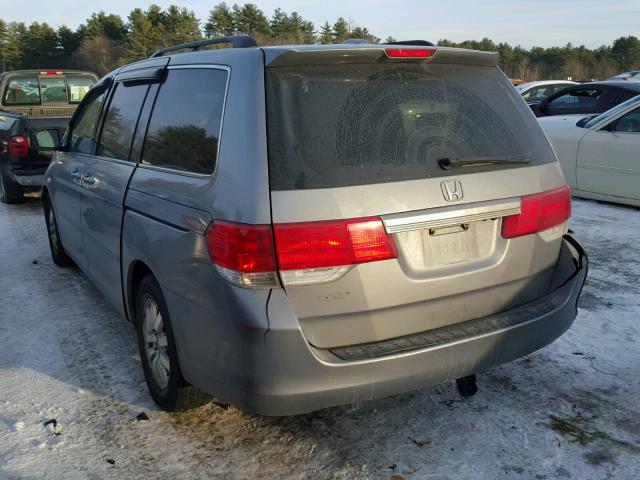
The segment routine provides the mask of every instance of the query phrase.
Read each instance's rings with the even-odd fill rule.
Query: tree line
[[[289,13],[279,8],[269,17],[253,3],[229,5],[223,2],[213,7],[205,21],[201,22],[190,9],[173,6],[164,9],[154,4],[145,10],[138,8],[132,10],[125,20],[119,16],[101,11],[93,14],[74,30],[63,25],[56,29],[45,23],[6,22],[0,19],[0,71],[33,68],[75,68],[92,70],[101,75],[120,65],[146,58],[159,48],[222,35],[252,34],[260,45],[299,44],[326,44],[341,43],[348,39],[365,39],[372,43],[381,42],[368,28],[356,25],[352,20],[341,17],[331,23],[327,21],[318,28],[295,11]],[[591,49],[570,44],[560,47],[526,49],[504,43],[495,43],[487,38],[477,41],[453,42],[442,38],[439,45],[500,52],[500,67],[509,77],[529,80],[572,77],[576,79],[604,78],[625,70],[640,69],[640,40],[632,36],[618,38],[612,45]],[[391,36],[385,42],[395,41]]]

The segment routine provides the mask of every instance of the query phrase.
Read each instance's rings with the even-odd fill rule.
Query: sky
[[[640,37],[640,0],[459,0],[451,1],[399,0],[325,0],[321,1],[301,0],[287,0],[265,1],[251,0],[270,17],[277,6],[288,12],[296,11],[319,27],[327,20],[331,23],[341,16],[353,20],[356,25],[367,27],[375,35],[383,39],[390,35],[399,40],[422,39],[434,41],[444,38],[455,41],[478,40],[486,36],[498,43],[503,41],[528,48],[535,46],[562,46],[570,42],[575,45],[585,45],[590,48],[611,44],[617,37],[631,35]],[[103,10],[108,13],[117,13],[124,19],[134,7],[147,8],[152,2],[164,7],[174,4],[194,11],[203,25],[211,8],[219,2],[215,0],[164,1],[114,0],[107,2],[88,2],[84,0],[31,0],[26,9],[24,0],[0,0],[0,18],[6,21],[46,22],[55,27],[64,24],[74,29],[95,11]],[[228,5],[234,4],[234,0],[227,0]]]

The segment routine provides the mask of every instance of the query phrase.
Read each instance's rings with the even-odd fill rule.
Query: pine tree
[[[332,44],[334,41],[333,29],[329,22],[325,22],[321,27],[320,35],[319,40],[321,44]]]
[[[123,42],[127,32],[127,30],[121,17],[114,14],[107,14],[103,11],[99,11],[98,13],[93,13],[89,19],[88,18],[84,27],[85,31],[81,33],[89,35],[105,34],[108,38],[116,42]]]
[[[33,22],[28,28],[22,47],[24,56],[23,68],[54,68],[59,58],[58,38],[54,29],[46,23]]]
[[[162,18],[162,22],[164,27],[165,35],[163,39],[163,43],[168,46],[195,41],[202,38],[198,22],[194,12],[185,8],[181,8],[173,5],[168,7]]]
[[[277,8],[274,13],[270,20],[269,25],[269,29],[271,37],[276,38],[281,37],[287,34],[292,33],[293,29],[292,30],[293,25],[288,15],[281,8]]]
[[[7,54],[7,49],[9,38],[9,28],[6,22],[0,19],[0,71],[3,72],[6,70],[7,60],[6,56]]]
[[[333,26],[333,43],[342,43],[349,38],[350,30],[349,23],[343,17],[339,17]]]
[[[157,26],[153,25],[146,13],[139,8],[135,8],[128,16],[128,34],[124,46],[124,52],[123,63],[140,60],[148,57],[159,47],[161,35],[164,33],[161,25]]]
[[[241,7],[236,4],[232,7],[233,22],[238,34],[247,34],[251,35],[258,34],[262,34],[267,35],[269,32],[269,21],[263,12],[255,4],[247,3]]]
[[[60,53],[60,67],[68,68],[73,66],[73,53],[80,47],[82,40],[82,35],[78,31],[74,31],[62,24],[58,29],[56,33],[57,37],[57,42]]]
[[[231,11],[226,4],[223,2],[214,7],[209,14],[208,20],[204,27],[206,37],[209,38],[217,36],[227,36],[235,34],[235,29],[233,15]]]

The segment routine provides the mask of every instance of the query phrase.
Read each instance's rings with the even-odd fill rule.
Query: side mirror
[[[35,132],[34,136],[34,140],[37,146],[38,150],[50,151],[59,149],[61,145],[61,141],[59,131],[56,129],[46,129]]]

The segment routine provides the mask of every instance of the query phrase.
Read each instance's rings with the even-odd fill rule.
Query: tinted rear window
[[[226,92],[227,74],[226,70],[193,68],[170,70],[165,82],[161,86],[151,116],[143,148],[142,162],[146,164],[200,174],[211,174],[215,167],[224,102]]]
[[[400,181],[477,172],[488,169],[518,167],[502,165],[476,167],[445,171],[438,166],[437,160],[443,158],[488,157],[527,158],[531,165],[555,161],[554,155],[527,107],[500,71],[494,68],[450,65],[394,64],[332,65],[270,68],[267,72],[267,102],[269,157],[271,188],[277,190],[321,188]]]

